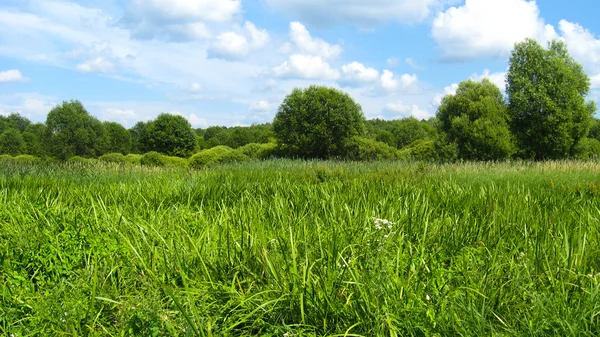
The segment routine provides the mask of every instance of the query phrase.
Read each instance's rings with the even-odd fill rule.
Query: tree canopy
[[[586,103],[585,98],[589,91],[591,81],[580,65],[570,57],[566,45],[560,41],[551,41],[546,50],[535,40],[529,39],[516,45],[510,58],[507,76],[507,90],[510,116],[512,120],[511,129],[517,141],[521,156],[537,160],[566,158],[573,155],[579,142],[587,135],[595,108],[594,103]]]
[[[333,88],[313,85],[305,89],[294,89],[284,100],[280,106],[273,122],[273,126],[276,137],[280,144],[285,147],[289,155],[305,158],[316,158],[325,159],[344,155],[344,146],[349,139],[355,136],[362,136],[365,132],[365,120],[361,106],[354,101],[348,94]]]
[[[140,140],[145,151],[155,151],[172,156],[187,157],[194,153],[196,142],[196,136],[189,122],[184,117],[177,115],[162,113],[155,119],[147,124]]]

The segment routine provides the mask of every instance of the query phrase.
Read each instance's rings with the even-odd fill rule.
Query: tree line
[[[585,101],[590,89],[590,80],[580,65],[571,58],[564,43],[554,40],[545,48],[532,39],[515,45],[510,58],[506,81],[506,94],[488,80],[476,81],[468,80],[460,83],[455,94],[444,97],[435,117],[425,120],[418,120],[412,117],[395,120],[365,119],[362,109],[348,94],[333,88],[317,86],[294,90],[284,99],[272,123],[233,127],[216,126],[194,129],[183,116],[164,113],[149,122],[139,122],[129,129],[115,122],[102,122],[90,114],[79,101],[66,101],[55,107],[48,113],[45,123],[34,123],[19,114],[0,116],[0,153],[14,156],[26,154],[42,158],[68,159],[72,157],[94,158],[109,154],[138,154],[156,152],[169,156],[188,158],[196,153],[214,149],[209,155],[228,153],[232,158],[251,157],[282,157],[363,160],[390,159],[455,160],[498,160],[517,158],[536,160],[597,157],[600,152],[600,120],[593,118],[597,106],[591,101]],[[238,149],[238,154],[232,155],[230,149]]]

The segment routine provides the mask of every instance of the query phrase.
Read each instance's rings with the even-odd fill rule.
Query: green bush
[[[7,154],[2,154],[4,155],[0,155],[0,161],[9,162],[7,161],[12,161],[13,159],[13,157],[11,155]]]
[[[126,160],[124,155],[120,153],[109,153],[111,154],[106,154],[98,158],[100,162],[111,163],[115,163],[122,164],[126,163]]]
[[[12,159],[16,162],[21,163],[34,163],[39,161],[41,160],[37,157],[30,155],[19,155],[15,157]]]
[[[277,148],[277,144],[273,143],[260,144],[258,143],[251,143],[238,148],[238,151],[252,159],[258,159],[260,160],[269,158],[275,156]]]
[[[141,157],[140,164],[146,166],[163,167],[167,165],[167,163],[164,157],[164,156],[157,152],[153,151],[145,154]]]
[[[417,140],[401,151],[403,155],[410,159],[419,160],[434,160],[438,158],[434,141],[430,140]]]
[[[198,169],[218,164],[227,163],[238,162],[242,162],[247,160],[250,158],[239,151],[226,146],[218,146],[216,147],[202,151],[196,154],[189,159],[189,166],[192,168]]]
[[[590,138],[583,138],[577,145],[574,150],[574,157],[577,159],[587,160],[588,159],[597,159],[600,155],[600,141],[596,139]]]
[[[187,167],[188,165],[188,160],[184,158],[177,157],[171,156],[163,156],[163,160],[165,161],[165,165],[171,167]]]
[[[345,144],[344,154],[344,159],[356,161],[366,161],[381,160],[398,159],[398,151],[394,148],[385,143],[370,139],[359,137],[351,137]]]
[[[141,160],[143,156],[144,155],[136,154],[129,154],[125,156],[126,163],[127,162],[131,164],[135,164],[137,165],[141,164]]]

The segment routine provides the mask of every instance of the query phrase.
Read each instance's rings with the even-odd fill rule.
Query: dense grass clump
[[[254,143],[250,143],[238,148],[238,151],[252,159],[256,159],[261,160],[273,157],[276,155],[277,147],[277,143],[266,143],[262,144]]]
[[[30,165],[0,164],[0,336],[486,336],[600,336],[600,164],[589,162],[569,162],[435,165],[391,162],[352,163],[270,160],[220,166],[199,171],[97,163],[93,168],[70,165]]]
[[[245,155],[239,151],[226,146],[217,146],[210,149],[204,150],[192,156],[189,160],[189,167],[197,169],[213,166],[219,164],[223,164],[230,163],[247,161],[249,158]]]
[[[154,151],[146,153],[141,157],[140,162],[140,164],[145,166],[156,167],[161,167],[166,166],[167,163],[164,156],[157,152]]]
[[[98,158],[98,160],[107,163],[124,164],[127,162],[124,155],[120,153],[110,153],[102,156]]]

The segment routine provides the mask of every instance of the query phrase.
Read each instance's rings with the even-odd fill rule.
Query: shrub
[[[141,164],[141,160],[143,156],[144,155],[136,154],[129,154],[125,156],[125,161],[131,164],[135,164],[137,165]]]
[[[9,162],[7,161],[12,161],[13,159],[13,157],[11,155],[7,154],[2,154],[4,155],[0,155],[0,161]]]
[[[359,137],[351,137],[345,144],[345,154],[344,158],[349,160],[362,161],[382,160],[397,159],[398,157],[398,151],[394,148],[385,143],[370,139]]]
[[[430,140],[425,141],[423,140],[419,140],[414,142],[410,145],[402,150],[402,153],[408,158],[416,160],[434,160],[438,158],[434,141]]]
[[[177,157],[171,156],[163,156],[163,160],[165,161],[165,165],[167,166],[174,167],[187,167],[188,165],[188,160],[184,158]]]
[[[101,161],[107,163],[115,163],[122,164],[126,163],[126,160],[124,155],[120,153],[109,153],[111,154],[106,154],[98,158],[100,162]]]
[[[12,159],[16,162],[21,163],[34,163],[39,161],[41,160],[37,157],[30,155],[19,155],[15,157]]]
[[[89,165],[93,164],[94,161],[92,159],[86,158],[79,156],[72,156],[74,157],[70,157],[66,162],[70,164],[79,165]]]
[[[189,159],[189,163],[190,167],[198,169],[218,164],[226,163],[239,162],[245,161],[249,159],[246,155],[238,151],[226,146],[218,146],[216,147],[202,151],[196,154]]]
[[[266,159],[275,155],[277,148],[277,144],[273,143],[260,144],[256,143],[250,143],[239,148],[238,151],[252,159],[260,159],[258,160]]]
[[[600,141],[596,139],[590,138],[583,138],[577,145],[574,150],[574,158],[579,159],[585,160],[598,158],[600,155]]]
[[[160,167],[166,166],[166,162],[164,156],[157,152],[153,151],[145,154],[141,157],[140,164],[145,166],[149,166]]]

